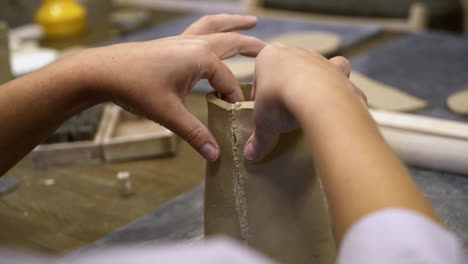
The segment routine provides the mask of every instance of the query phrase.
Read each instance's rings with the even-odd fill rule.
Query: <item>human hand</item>
[[[253,28],[257,22],[256,17],[233,15],[216,15],[201,18],[186,29],[181,35],[157,40],[137,43],[128,43],[89,50],[81,54],[82,67],[86,68],[89,84],[93,91],[105,100],[112,100],[127,110],[145,117],[161,124],[180,136],[196,149],[206,159],[212,161],[217,159],[219,152],[219,147],[214,137],[205,126],[184,107],[184,99],[196,83],[201,79],[207,79],[215,90],[219,92],[230,102],[242,101],[243,97],[238,82],[228,68],[221,60],[240,54],[247,56],[256,56],[265,45],[263,41],[255,38],[227,31]]]
[[[343,57],[335,57],[329,60],[312,50],[290,47],[276,43],[265,47],[258,55],[256,63],[255,80],[252,96],[255,100],[254,114],[255,130],[247,142],[244,151],[244,156],[250,160],[259,160],[266,156],[276,146],[280,134],[289,132],[299,128],[299,124],[295,116],[297,108],[303,108],[305,104],[313,104],[320,101],[326,101],[328,97],[333,97],[335,92],[345,92],[359,96],[362,103],[366,106],[366,98],[362,91],[353,85],[348,78],[350,74],[350,63]],[[301,98],[316,98],[316,101],[301,100]],[[316,103],[317,107],[321,104]],[[315,95],[311,97],[307,95]]]

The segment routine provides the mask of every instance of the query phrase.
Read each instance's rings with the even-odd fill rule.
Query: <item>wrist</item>
[[[26,81],[40,89],[35,89],[38,94],[38,98],[43,97],[48,98],[43,102],[48,102],[51,112],[54,108],[59,111],[60,115],[71,116],[102,102],[96,95],[93,89],[89,84],[88,77],[89,73],[87,67],[80,62],[84,59],[84,54],[78,53],[79,54],[70,55],[40,70],[25,77]]]
[[[74,103],[83,110],[106,101],[104,94],[99,87],[103,86],[100,84],[101,80],[99,72],[99,66],[95,60],[94,49],[87,49],[64,58],[61,66],[63,75],[66,83],[70,86],[71,94]]]
[[[340,111],[346,109],[350,110],[356,107],[362,108],[362,102],[358,95],[353,91],[352,84],[347,80],[332,80],[318,83],[306,78],[297,78],[289,84],[288,89],[282,89],[282,97],[286,107],[287,107],[293,116],[304,126],[303,121],[311,122],[320,120],[328,115],[332,115],[337,114],[337,111],[346,115],[346,111]]]

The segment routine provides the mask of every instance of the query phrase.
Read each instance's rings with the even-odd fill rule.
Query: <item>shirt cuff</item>
[[[455,235],[433,221],[415,212],[402,209],[387,209],[367,215],[359,221],[346,233],[341,246],[337,264],[363,264],[378,263],[382,264],[399,263],[399,264],[422,263],[431,264],[462,263],[463,252],[461,244]]]

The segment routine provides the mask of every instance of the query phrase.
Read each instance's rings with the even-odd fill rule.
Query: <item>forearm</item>
[[[375,123],[367,110],[356,95],[349,89],[329,89],[321,94],[322,99],[311,93],[307,93],[297,99],[305,101],[291,105],[292,110],[304,129],[311,145],[312,153],[324,187],[333,219],[336,241],[341,241],[345,232],[359,219],[368,214],[382,209],[396,207],[405,208],[416,211],[433,219],[439,221],[429,204],[412,180],[403,164],[396,156],[382,138]],[[322,100],[325,95],[328,100]]]
[[[83,69],[79,64],[79,59],[75,55],[48,66],[27,76],[8,82],[0,87],[0,121],[2,125],[0,132],[0,176],[2,175],[63,123],[67,119],[77,113],[97,103],[88,93],[83,74]]]

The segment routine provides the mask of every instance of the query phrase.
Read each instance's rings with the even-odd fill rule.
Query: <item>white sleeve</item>
[[[226,264],[274,264],[274,263],[258,253],[231,240],[224,238],[217,238],[190,244],[169,244],[157,246],[134,247],[133,245],[122,246],[94,251],[76,255],[71,255],[58,259],[47,259],[40,256],[27,255],[9,251],[0,250],[0,263],[3,264],[130,264],[153,264],[157,263],[172,264],[217,264],[221,263]]]
[[[198,264],[216,264],[220,263],[227,264],[235,264],[239,263],[248,264],[275,264],[262,255],[227,238],[215,238],[191,244],[168,244],[155,247],[151,246],[136,248],[122,246],[105,250],[101,250],[89,253],[85,255],[74,258],[66,258],[56,263],[59,264],[130,264],[153,264],[157,263],[172,264],[183,264],[187,263]]]
[[[463,264],[464,255],[461,243],[456,236],[431,220],[419,214],[407,210],[397,209],[388,209],[371,214],[358,221],[346,234],[343,240],[338,257],[338,264],[392,264],[396,263],[403,264]]]

